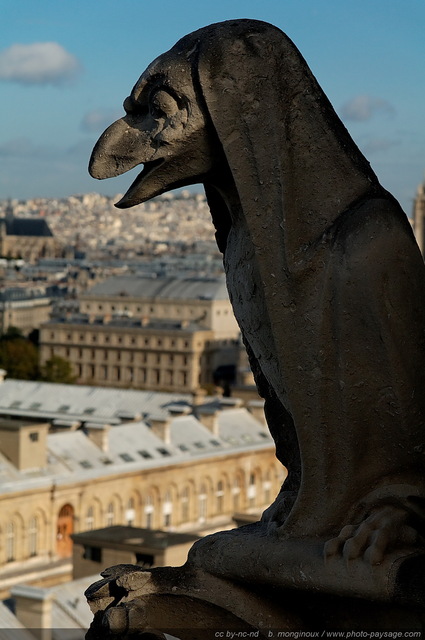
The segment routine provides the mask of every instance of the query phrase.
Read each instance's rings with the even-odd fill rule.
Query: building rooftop
[[[71,535],[76,544],[97,545],[108,548],[123,549],[130,547],[136,551],[140,551],[147,552],[157,550],[161,550],[173,546],[193,542],[199,539],[199,535],[141,528],[129,526],[116,525],[108,527],[79,533]]]
[[[105,328],[107,330],[111,327],[118,329],[139,329],[143,328],[144,331],[152,330],[153,332],[164,331],[168,332],[172,331],[176,331],[188,333],[193,333],[201,331],[209,331],[199,323],[193,322],[164,319],[150,319],[146,321],[135,317],[129,317],[117,315],[107,319],[100,316],[93,319],[89,314],[78,313],[70,316],[62,317],[54,317],[42,326],[61,324],[82,326],[99,329]]]
[[[4,454],[0,453],[0,492],[7,493],[18,490],[66,484],[72,479],[76,481],[89,480],[102,476],[162,468],[196,459],[226,456],[230,453],[274,447],[269,431],[244,408],[228,408],[220,411],[220,400],[206,399],[216,423],[211,431],[193,414],[175,416],[176,407],[181,406],[183,413],[190,409],[191,397],[187,394],[174,394],[102,388],[11,380],[5,380],[0,386],[0,415],[14,416],[30,424],[30,420],[61,423],[61,432],[48,434],[46,463],[42,468],[18,470]],[[161,427],[157,431],[158,420]]]
[[[0,602],[0,640],[34,640],[34,636],[27,630],[24,627],[18,620],[14,614],[4,602]]]
[[[159,413],[170,405],[177,403],[190,405],[192,398],[190,394],[121,389],[20,380],[6,379],[0,385],[0,415],[43,420],[59,420],[106,423],[111,424],[121,424],[124,420],[129,420],[130,416],[144,418],[150,415]]]
[[[15,431],[23,427],[34,427],[35,421],[33,420],[19,420],[19,421],[11,419],[5,419],[0,416],[0,431],[5,430]]]
[[[11,236],[36,237],[52,237],[52,233],[46,221],[42,218],[39,219],[35,218],[23,218],[13,217],[11,218],[8,217],[0,219],[0,224],[5,224],[6,235]]]
[[[84,640],[85,634],[93,619],[93,615],[84,596],[84,591],[98,578],[97,574],[47,588],[34,587],[25,584],[13,586],[12,593],[12,598],[17,600],[21,597],[42,603],[47,600],[51,600],[51,608],[50,619],[52,634],[52,640]],[[9,615],[5,612],[2,616],[0,612],[0,625],[6,627],[1,621],[10,622],[8,626],[19,630],[6,635],[1,635],[2,630],[0,630],[0,640],[10,640],[14,639],[19,640],[34,640],[34,635],[28,631],[24,631],[22,625],[10,611]],[[81,629],[81,633],[75,632]]]
[[[174,300],[228,300],[228,294],[224,277],[207,279],[203,278],[178,278],[172,277],[150,278],[134,275],[123,275],[110,278],[103,282],[96,285],[81,297],[86,298],[97,296],[115,296],[120,297],[165,299]]]

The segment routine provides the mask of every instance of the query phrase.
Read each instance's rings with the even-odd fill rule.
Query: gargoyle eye
[[[127,96],[129,97],[125,99],[123,104],[124,110],[128,115],[132,114],[133,115],[139,114],[144,112],[142,111],[146,111],[146,105],[145,107],[134,99],[132,96]]]
[[[149,101],[151,113],[154,116],[164,116],[169,117],[175,114],[179,111],[179,107],[177,102],[173,96],[167,91],[163,89],[156,91],[152,94]]]

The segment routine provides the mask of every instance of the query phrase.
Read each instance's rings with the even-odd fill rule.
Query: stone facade
[[[42,218],[25,218],[15,217],[13,208],[10,203],[6,209],[6,214],[4,218],[0,219],[0,256],[8,258],[21,258],[28,262],[35,262],[38,258],[45,257],[55,257],[60,255],[61,249],[59,244],[53,235],[46,221]]]
[[[5,594],[16,581],[17,575],[34,584],[51,584],[71,575],[72,534],[114,525],[123,525],[180,532],[198,531],[205,533],[232,526],[232,516],[237,512],[260,513],[271,501],[281,486],[284,470],[275,458],[273,446],[263,424],[250,418],[251,434],[264,433],[257,446],[250,444],[248,435],[240,436],[240,443],[232,444],[233,438],[220,439],[220,427],[207,429],[193,418],[192,422],[178,426],[184,418],[170,419],[171,437],[166,428],[161,431],[153,419],[151,428],[135,424],[112,427],[97,424],[93,434],[88,423],[85,436],[81,431],[47,434],[46,422],[10,419],[0,421],[0,462],[4,478],[0,483],[0,593]],[[193,439],[206,438],[203,442],[192,443],[193,453],[183,453],[191,446],[188,438],[187,445],[172,445],[174,428],[181,429],[182,435],[195,428]],[[240,409],[221,411],[228,424],[221,433],[231,433],[233,423],[243,430],[244,419]],[[128,433],[141,440],[139,445],[126,445],[131,454],[118,454],[120,447],[124,450]],[[160,453],[147,454],[144,449],[149,438],[159,445]],[[108,446],[113,434],[116,439]]]
[[[222,280],[204,280],[168,278],[156,279],[121,277],[102,283],[80,298],[80,315],[73,318],[56,319],[42,326],[40,333],[40,359],[42,364],[55,354],[70,361],[79,383],[83,384],[184,392],[192,392],[201,386],[212,385],[214,370],[221,365],[236,365],[238,354],[238,342],[239,330]]]
[[[29,297],[18,300],[10,299],[5,295],[2,300],[1,292],[0,295],[0,334],[6,332],[9,327],[17,327],[24,335],[28,335],[32,331],[39,328],[41,324],[48,322],[52,309],[52,301],[50,297]]]

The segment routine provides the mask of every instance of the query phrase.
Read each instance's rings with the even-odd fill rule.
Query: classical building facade
[[[51,296],[47,294],[45,287],[9,287],[0,288],[0,335],[8,330],[9,327],[14,327],[19,329],[24,335],[28,335],[32,331],[49,320],[53,305]]]
[[[220,366],[236,366],[238,355],[238,343],[239,329],[235,320],[223,278],[214,279],[176,278],[150,278],[134,276],[118,276],[97,285],[80,297],[80,315],[53,319],[40,328],[40,358],[42,364],[55,354],[70,361],[79,383],[105,386],[191,392],[202,386],[212,385],[214,371]]]
[[[211,399],[193,407],[185,398],[162,397],[155,408],[152,404],[153,393],[128,391],[127,394],[145,393],[139,399],[140,412],[148,415],[145,420],[119,421],[113,427],[102,419],[93,400],[90,414],[80,406],[80,420],[59,421],[51,407],[63,405],[67,386],[6,380],[2,384],[6,401],[1,409],[0,436],[0,592],[6,594],[19,574],[21,581],[48,584],[71,576],[72,534],[114,525],[121,525],[201,534],[230,526],[235,512],[258,513],[272,501],[279,490],[284,476],[284,468],[276,461],[273,442],[264,424],[244,408]],[[34,402],[36,385],[39,385],[40,403]],[[11,417],[18,410],[28,418]],[[69,404],[73,402],[71,385],[68,389]]]

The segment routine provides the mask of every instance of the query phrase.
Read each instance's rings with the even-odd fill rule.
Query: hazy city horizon
[[[288,34],[302,53],[337,112],[383,184],[399,201],[409,216],[417,185],[422,180],[425,167],[423,121],[425,94],[422,78],[424,4],[418,0],[410,0],[408,9],[402,0],[369,2],[361,0],[354,5],[333,1],[320,4],[313,0],[259,3],[252,0],[218,1],[212,4],[198,3],[188,0],[183,3],[165,2],[160,13],[154,3],[103,3],[100,12],[98,3],[60,3],[5,0],[2,5],[3,47],[0,51],[0,81],[2,88],[0,147],[2,170],[0,177],[0,198],[53,198],[95,192],[107,195],[125,192],[140,169],[110,180],[96,182],[88,175],[87,166],[91,151],[100,133],[112,122],[123,115],[122,104],[139,76],[150,62],[187,33],[211,23],[234,18],[247,17],[271,22]]]

